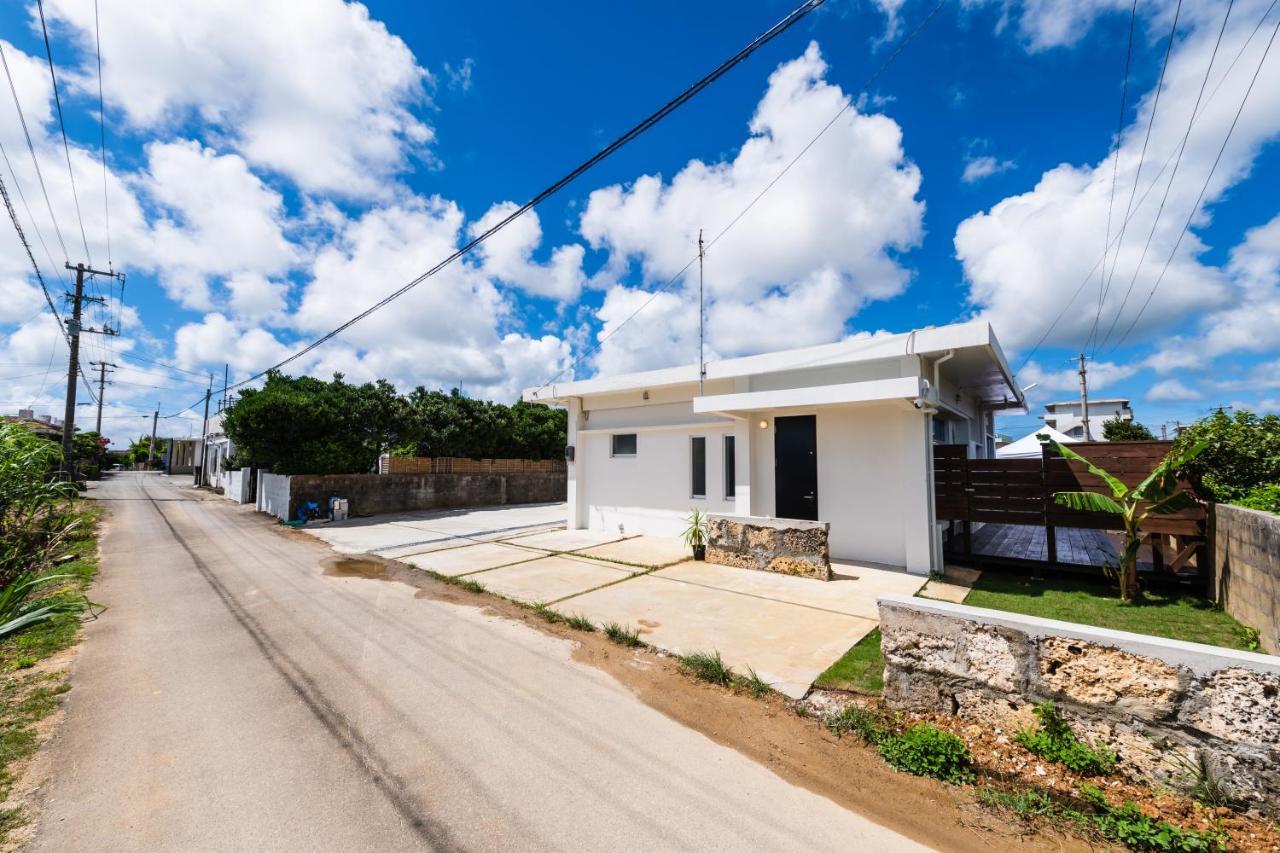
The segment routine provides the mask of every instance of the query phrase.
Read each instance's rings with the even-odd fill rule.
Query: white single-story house
[[[972,322],[706,363],[702,377],[697,364],[617,376],[606,376],[527,389],[524,400],[568,408],[568,527],[677,536],[691,510],[745,516],[829,521],[831,558],[888,564],[923,574],[942,567],[940,526],[934,518],[933,444],[967,444],[970,457],[994,456],[994,412],[1026,406],[990,325]]]
[[[1044,435],[1062,444],[1067,445],[1077,443],[1080,439],[1067,435],[1052,427],[1046,426],[1033,431],[1017,440],[997,449],[996,458],[1041,458],[1043,453],[1043,444],[1038,437]]]

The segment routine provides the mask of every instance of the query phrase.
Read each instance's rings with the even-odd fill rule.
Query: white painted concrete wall
[[[248,503],[255,498],[249,494],[248,488],[250,479],[248,469],[225,471],[222,478],[224,497],[240,504]]]
[[[256,506],[257,510],[273,515],[284,520],[288,520],[290,489],[289,491],[290,479],[287,475],[275,475],[265,470],[260,470],[258,476],[258,487],[256,499]]]

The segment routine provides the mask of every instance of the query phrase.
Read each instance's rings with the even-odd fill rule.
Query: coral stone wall
[[[1215,504],[1212,509],[1214,548],[1214,584],[1217,600],[1227,612],[1244,624],[1258,629],[1260,647],[1267,653],[1280,655],[1280,515],[1224,504]]]
[[[879,599],[885,671],[885,701],[894,708],[919,711],[932,710],[972,719],[1010,734],[1033,724],[1032,706],[1047,700],[1055,702],[1078,736],[1113,749],[1119,755],[1119,770],[1142,781],[1182,786],[1201,762],[1260,813],[1280,817],[1280,658],[908,597],[886,595]]]
[[[831,580],[828,537],[830,524],[819,522],[711,515],[708,519],[706,554],[707,562],[743,568],[825,580]]]

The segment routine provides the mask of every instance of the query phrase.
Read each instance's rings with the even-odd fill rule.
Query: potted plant
[[[705,560],[706,522],[706,516],[699,509],[694,508],[686,521],[688,526],[682,535],[683,541],[691,547],[694,559],[700,561]]]

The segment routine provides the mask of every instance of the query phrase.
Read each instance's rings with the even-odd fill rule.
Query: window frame
[[[638,434],[633,432],[631,433],[620,433],[610,433],[610,458],[625,458],[623,459],[636,458],[638,455]],[[616,438],[630,436],[632,439],[634,448],[631,453],[619,453],[616,449]]]
[[[736,435],[730,432],[723,435],[722,440],[723,466],[722,464],[724,500],[736,500]]]
[[[707,439],[705,435],[691,435],[689,443],[689,470],[690,478],[689,482],[690,492],[690,498],[694,500],[707,500]],[[697,493],[695,489],[696,476],[694,447],[697,441],[702,441],[702,463],[701,467],[702,493]]]

